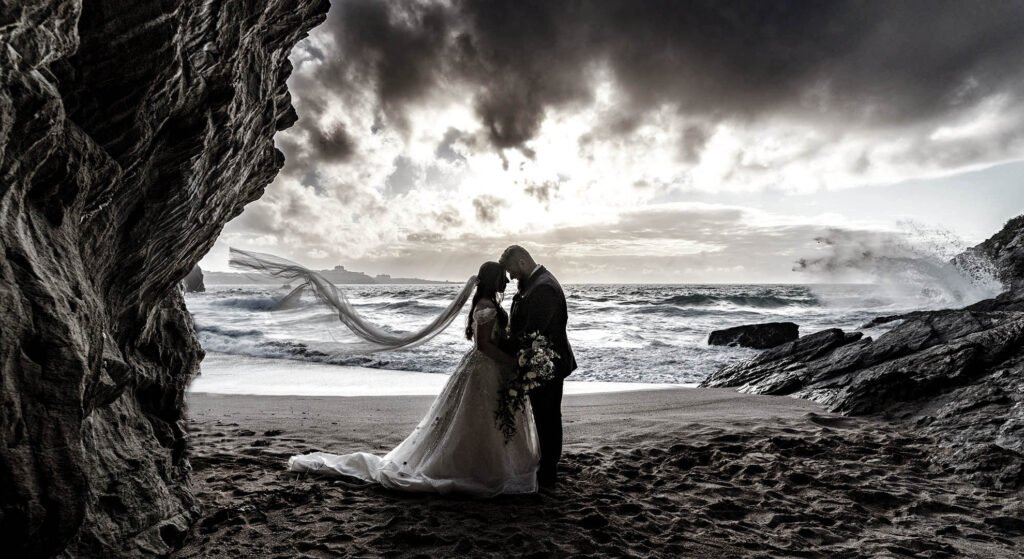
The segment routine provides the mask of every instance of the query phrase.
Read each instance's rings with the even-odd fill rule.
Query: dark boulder
[[[190,487],[184,395],[203,355],[178,283],[211,247],[225,223],[260,195],[284,162],[272,135],[296,121],[285,82],[290,72],[289,52],[306,31],[324,19],[327,0],[192,1],[187,0],[5,2],[0,9],[0,112],[0,294],[0,433],[0,540],[8,557],[107,557],[167,556],[199,513]]]
[[[799,337],[799,326],[791,322],[774,322],[760,324],[744,325],[711,332],[708,341],[708,345],[731,346],[737,346],[758,349],[768,349],[795,340]]]
[[[198,265],[195,265],[185,277],[182,281],[183,288],[186,293],[205,292],[205,287],[203,279],[203,273],[201,269]]]

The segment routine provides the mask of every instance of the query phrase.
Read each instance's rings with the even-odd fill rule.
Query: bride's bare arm
[[[475,341],[477,349],[497,362],[508,365],[515,365],[515,359],[506,353],[491,340],[491,333],[493,330],[495,320],[493,319],[485,322],[476,321],[475,328]]]

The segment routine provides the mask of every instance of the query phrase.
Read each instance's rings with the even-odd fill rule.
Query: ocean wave
[[[440,300],[449,301],[455,298],[457,293],[453,291],[434,289],[424,289],[420,290],[410,289],[403,289],[395,291],[389,292],[386,294],[390,298],[400,300],[418,299],[425,300]]]
[[[611,296],[591,296],[586,294],[578,293],[572,293],[569,297],[579,301],[597,303],[602,303],[613,302],[614,300]]]
[[[275,313],[272,323],[279,328],[285,328],[294,327],[297,329],[304,329],[308,328],[319,329],[325,326],[341,326],[338,316],[332,312],[322,312],[321,309],[305,309],[292,312],[287,312]]]
[[[214,327],[204,327],[199,329],[198,336],[201,344],[205,350],[215,352],[258,357],[281,358],[287,358],[310,361],[326,362],[330,354],[311,348],[303,342],[266,339],[262,332],[254,330],[250,331],[232,330]]]
[[[685,294],[670,297],[660,302],[662,304],[690,307],[711,306],[726,304],[742,307],[765,308],[776,308],[794,306],[803,307],[816,306],[820,304],[814,296],[808,297],[794,298],[775,295],[717,295],[695,294]]]
[[[277,359],[392,370],[403,370],[436,373],[449,373],[457,363],[457,358],[449,351],[434,349],[427,351],[415,350],[377,354],[352,354],[333,351],[330,344],[317,344],[295,341],[268,339],[259,331],[234,331],[213,327],[198,331],[200,343],[206,351],[241,356]]]
[[[406,301],[399,301],[383,304],[376,307],[379,310],[398,312],[402,313],[423,314],[434,314],[439,312],[443,307],[425,304],[416,300],[408,300]]]
[[[212,335],[216,335],[231,338],[248,338],[262,336],[262,331],[255,329],[232,329],[214,325],[209,325],[198,322],[196,322],[197,333],[208,333]]]
[[[631,314],[652,315],[657,315],[669,317],[686,318],[716,316],[720,316],[734,318],[740,316],[761,317],[763,313],[747,308],[734,308],[730,310],[724,310],[720,308],[703,308],[683,307],[668,305],[651,305],[634,309],[630,311]]]
[[[577,302],[571,302],[569,310],[570,314],[579,314],[583,315],[588,314],[594,314],[603,315],[613,313],[621,312],[622,308],[611,305],[595,305],[581,304]]]
[[[280,299],[280,297],[256,296],[247,296],[243,297],[236,297],[224,298],[210,302],[211,305],[251,311],[269,311]]]
[[[903,299],[905,303],[918,308],[932,308],[966,305],[994,295],[1003,289],[996,278],[991,263],[982,258],[975,258],[964,252],[968,245],[951,232],[939,229],[931,229],[912,222],[903,222],[903,232],[889,233],[873,233],[832,229],[816,240],[825,248],[824,255],[798,260],[794,270],[831,280],[866,280],[891,298]]]
[[[877,315],[914,310],[908,299],[892,298],[875,286],[833,284],[813,286],[789,285],[654,285],[650,286],[614,285],[568,286],[569,335],[579,366],[572,379],[656,382],[697,382],[722,365],[757,354],[752,350],[706,346],[708,332],[750,322],[797,321],[803,334],[833,327],[855,329]],[[248,288],[186,295],[186,301],[195,318],[200,342],[207,351],[255,357],[317,362],[328,364],[449,374],[472,344],[463,337],[464,318],[430,342],[409,350],[366,355],[345,354],[345,345],[356,340],[332,312],[307,295],[300,308],[281,312],[266,312],[288,292],[277,288]],[[451,300],[455,288],[391,286],[343,287],[351,302],[365,318],[384,329],[417,330]]]

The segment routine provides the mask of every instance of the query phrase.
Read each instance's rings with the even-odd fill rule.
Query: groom
[[[510,318],[510,348],[514,357],[522,347],[525,337],[537,331],[551,342],[552,348],[560,357],[554,361],[556,378],[529,393],[538,435],[541,455],[538,473],[538,485],[552,487],[557,481],[557,464],[560,457],[562,444],[561,403],[564,379],[577,367],[566,333],[567,315],[567,306],[563,290],[555,277],[542,266],[538,265],[525,249],[517,245],[511,245],[502,254],[498,261],[518,284],[518,291],[513,299]]]

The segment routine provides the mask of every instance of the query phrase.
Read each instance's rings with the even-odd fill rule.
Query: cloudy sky
[[[1024,2],[993,2],[760,2],[607,0],[599,2],[334,0],[327,22],[293,51],[294,73],[289,83],[300,122],[275,138],[288,163],[263,197],[227,226],[202,267],[227,270],[227,246],[270,252],[315,267],[345,266],[370,273],[462,280],[512,241],[526,246],[565,282],[798,282],[824,279],[793,271],[795,261],[822,254],[821,236],[906,235],[975,243],[1024,210]]]

